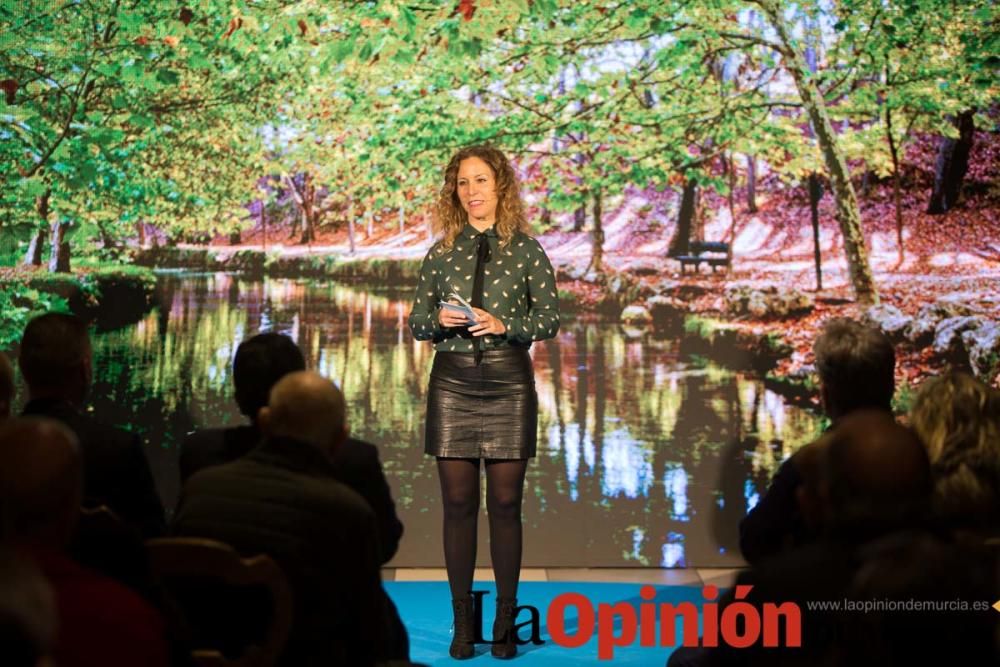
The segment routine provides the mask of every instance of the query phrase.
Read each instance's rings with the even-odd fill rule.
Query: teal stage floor
[[[520,585],[518,604],[535,606],[539,611],[543,645],[521,645],[518,657],[512,661],[497,661],[490,655],[489,644],[477,646],[477,656],[467,661],[454,661],[448,655],[452,623],[449,591],[446,582],[385,582],[385,588],[394,601],[409,632],[412,661],[436,667],[485,664],[497,665],[506,662],[524,667],[538,666],[591,665],[664,666],[672,650],[669,646],[641,647],[637,633],[634,645],[615,648],[612,660],[600,660],[598,656],[598,635],[595,624],[593,635],[587,643],[577,648],[569,648],[558,645],[552,640],[547,623],[549,604],[562,593],[576,593],[587,597],[596,612],[600,603],[626,602],[635,608],[638,619],[640,604],[678,603],[688,601],[700,606],[703,601],[700,586],[656,586],[656,596],[649,602],[640,597],[641,584],[549,582],[525,582]],[[475,590],[489,591],[484,598],[483,624],[485,635],[489,636],[494,613],[495,593],[492,582],[477,582]],[[567,606],[564,616],[567,635],[574,636],[578,629],[576,606]],[[523,610],[517,619],[519,623],[529,620],[529,613]],[[521,637],[526,638],[530,633],[528,627],[521,629]],[[620,627],[616,627],[615,634],[620,634]]]

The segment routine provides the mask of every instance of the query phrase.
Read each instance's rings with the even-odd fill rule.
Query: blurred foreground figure
[[[68,556],[66,549],[75,530],[80,512],[82,466],[78,443],[73,433],[57,421],[37,418],[20,418],[7,421],[0,429],[0,538],[34,564],[48,580],[53,590],[58,619],[54,659],[62,667],[166,665],[168,656],[163,623],[158,613],[135,593],[114,581],[79,565]]]

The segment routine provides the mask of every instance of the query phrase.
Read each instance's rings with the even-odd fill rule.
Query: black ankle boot
[[[515,642],[514,625],[517,603],[516,598],[498,598],[495,618],[493,628],[493,643],[491,652],[494,657],[506,659],[515,657],[517,653],[517,646]]]
[[[472,595],[452,600],[454,623],[454,632],[449,651],[451,657],[457,659],[465,659],[473,657],[474,653],[474,604]]]

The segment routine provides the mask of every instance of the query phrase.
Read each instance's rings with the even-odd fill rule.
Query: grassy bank
[[[153,306],[156,280],[152,271],[146,267],[110,265],[81,266],[72,273],[51,273],[44,269],[19,266],[0,269],[0,312],[4,313],[0,325],[0,347],[7,348],[19,339],[26,323],[37,315],[48,311],[69,312],[94,321],[99,328],[108,329],[133,322]]]
[[[152,268],[184,269],[196,271],[221,271],[241,273],[251,276],[258,276],[326,278],[354,282],[414,285],[419,277],[420,259],[350,258],[334,255],[286,255],[279,251],[243,250],[228,251],[216,248],[193,248],[159,247],[141,250],[136,257],[136,264]]]

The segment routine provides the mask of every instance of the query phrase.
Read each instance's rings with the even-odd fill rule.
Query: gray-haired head
[[[317,373],[309,371],[301,371],[286,375],[271,390],[268,406],[260,411],[261,427],[267,435],[286,437],[310,443],[331,454],[346,439],[345,404],[343,394],[332,382]]]
[[[834,421],[854,410],[863,409],[890,410],[894,389],[895,352],[891,343],[883,332],[876,328],[867,326],[848,318],[833,318],[826,322],[814,344],[815,361],[821,385],[821,394],[825,410]]]

